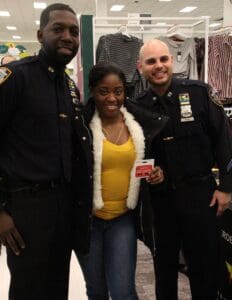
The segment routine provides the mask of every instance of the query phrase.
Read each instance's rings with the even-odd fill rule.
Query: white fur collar
[[[94,164],[94,182],[93,205],[94,209],[97,210],[101,209],[104,205],[102,198],[101,183],[101,171],[102,159],[103,141],[105,138],[102,132],[102,127],[100,118],[96,109],[95,113],[90,123],[90,127],[92,131],[93,137]],[[125,120],[125,123],[128,128],[134,144],[136,153],[136,159],[143,159],[145,151],[145,141],[143,131],[140,125],[134,119],[133,115],[127,111],[125,107],[121,107],[121,111]],[[135,167],[132,167],[131,175],[129,187],[127,201],[127,207],[130,209],[134,209],[137,203],[140,185],[140,179],[134,177]]]

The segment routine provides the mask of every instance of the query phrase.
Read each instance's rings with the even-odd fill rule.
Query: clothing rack
[[[209,25],[209,21],[210,17],[206,16],[199,17],[93,17],[93,49],[96,50],[96,33],[103,33],[108,34],[108,29],[112,29],[110,33],[115,33],[119,32],[119,26],[126,25],[128,34],[139,34],[143,36],[145,34],[160,34],[167,35],[171,30],[174,34],[176,30],[180,30],[181,33],[191,34],[191,38],[194,33],[203,33],[205,38],[205,57],[204,66],[205,72],[204,77],[204,81],[208,83],[208,47]],[[174,24],[170,24],[160,25],[151,23],[155,21],[157,22],[172,21]],[[204,30],[198,31],[193,29],[198,26],[203,24]],[[94,62],[96,61],[95,52],[94,50]],[[107,32],[104,30],[107,29]]]

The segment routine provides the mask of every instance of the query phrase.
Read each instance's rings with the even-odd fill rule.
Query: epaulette
[[[203,82],[198,80],[188,79],[183,79],[183,82],[182,80],[181,85],[186,86],[194,86],[192,85],[199,86],[205,88],[207,88],[208,90],[209,85]]]

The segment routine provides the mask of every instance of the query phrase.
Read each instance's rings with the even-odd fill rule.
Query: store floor
[[[146,247],[142,243],[138,242],[138,259],[136,279],[137,289],[140,300],[155,300],[154,291],[154,279],[152,259],[150,254]],[[69,300],[87,300],[87,297],[85,295],[85,287],[83,277],[79,266],[74,255],[73,254],[71,261],[70,289],[69,292]],[[6,264],[6,253],[4,247],[2,253],[0,257],[0,300],[7,300],[7,293],[9,282],[9,273]],[[185,275],[181,274],[179,276],[179,300],[190,300],[191,298],[189,295],[189,288],[188,281]]]

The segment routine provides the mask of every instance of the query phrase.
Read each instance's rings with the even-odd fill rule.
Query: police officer
[[[232,154],[231,139],[229,135],[227,120],[222,108],[215,100],[210,91],[209,86],[199,81],[173,78],[173,59],[166,44],[155,39],[145,43],[141,48],[138,68],[150,84],[150,88],[141,94],[135,101],[151,111],[169,115],[169,121],[157,141],[153,145],[153,152],[156,163],[162,167],[166,173],[167,189],[152,192],[156,235],[156,254],[154,260],[156,279],[156,292],[158,300],[177,300],[177,286],[179,251],[183,248],[189,271],[190,286],[193,300],[215,300],[217,292],[217,269],[219,249],[219,240],[218,217],[226,209],[231,198],[232,186]],[[216,162],[220,172],[220,182],[217,186],[211,171]]]
[[[9,299],[36,299],[40,300],[53,299],[67,300],[68,288],[69,265],[72,243],[73,216],[77,222],[75,226],[80,235],[75,240],[75,248],[81,250],[88,248],[88,236],[89,214],[91,206],[87,199],[91,199],[91,164],[90,135],[84,123],[79,107],[79,94],[74,83],[65,73],[65,65],[76,55],[79,44],[79,27],[75,12],[67,5],[58,3],[49,6],[41,13],[40,26],[38,33],[38,39],[42,46],[38,56],[29,57],[0,67],[0,173],[1,177],[0,184],[1,201],[0,214],[0,239],[7,249],[8,266],[11,276]],[[77,226],[79,221],[82,227]],[[82,195],[79,199],[77,193]],[[71,186],[75,186],[75,192]]]

